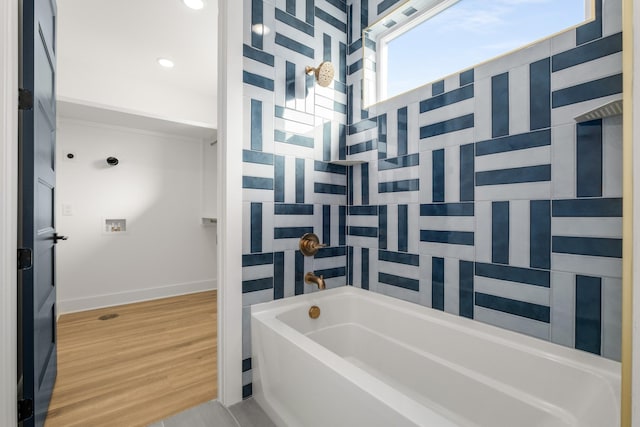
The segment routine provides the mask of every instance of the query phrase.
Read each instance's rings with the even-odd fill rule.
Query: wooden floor
[[[216,291],[207,292],[109,308],[64,315],[58,320],[58,374],[45,427],[102,426],[134,427],[146,425],[217,397],[217,318]]]

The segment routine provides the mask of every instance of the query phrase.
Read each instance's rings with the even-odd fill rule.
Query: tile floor
[[[248,399],[227,409],[217,401],[208,402],[148,426],[150,427],[275,427],[275,425],[260,407],[253,399]]]

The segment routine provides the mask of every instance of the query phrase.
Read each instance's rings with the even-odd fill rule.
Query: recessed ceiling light
[[[200,10],[204,8],[205,4],[204,0],[182,0],[183,3],[188,7],[195,10]]]
[[[165,58],[158,58],[157,61],[162,67],[169,68],[173,68],[174,66],[174,62],[169,59]]]

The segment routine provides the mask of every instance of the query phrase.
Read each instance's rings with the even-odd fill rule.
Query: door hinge
[[[31,248],[18,248],[18,270],[26,270],[32,268],[33,262],[33,254]]]
[[[23,400],[19,400],[17,406],[18,418],[18,422],[25,421],[33,416],[33,401],[30,399],[25,399]]]
[[[32,110],[33,108],[33,94],[30,90],[21,88],[19,90],[19,109],[22,110]]]

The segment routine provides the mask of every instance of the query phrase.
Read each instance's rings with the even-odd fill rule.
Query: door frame
[[[17,349],[17,233],[18,223],[17,219],[18,199],[18,107],[17,103],[19,47],[19,0],[0,1],[0,77],[0,348]],[[16,351],[1,351],[0,356],[0,425],[13,426],[17,417],[17,356]]]
[[[243,127],[243,97],[236,95],[243,90],[242,74],[243,64],[243,10],[245,2],[236,0],[218,0],[218,144],[219,148],[218,163],[218,232],[221,237],[217,250],[218,270],[217,276],[218,290],[218,400],[226,406],[242,401],[242,231],[242,184],[242,155]]]
[[[241,263],[242,219],[237,213],[242,209],[241,168],[226,166],[241,164],[242,145],[226,141],[242,141],[242,98],[237,96],[243,88],[242,77],[243,3],[232,0],[219,0],[219,102],[218,122],[220,130],[219,143],[218,194],[220,243],[218,247],[218,340],[218,380],[219,400],[226,406],[242,401],[242,295],[241,291],[242,271]],[[17,349],[17,267],[18,189],[18,111],[17,107],[19,48],[19,0],[0,1],[0,348]],[[13,427],[17,418],[17,352],[0,352],[0,425]]]

